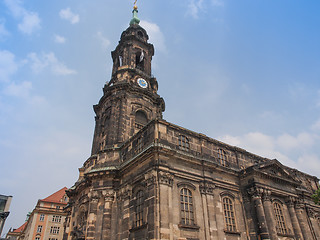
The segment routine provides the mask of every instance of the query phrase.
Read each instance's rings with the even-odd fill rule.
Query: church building
[[[98,104],[94,105],[95,119],[95,128],[91,155],[79,170],[79,178],[74,185],[66,191],[70,201],[65,209],[67,213],[64,236],[65,240],[193,240],[257,240],[261,239],[282,240],[320,240],[320,206],[313,203],[311,196],[319,187],[319,179],[281,164],[278,160],[265,158],[184,128],[164,120],[162,114],[165,110],[165,103],[158,93],[158,83],[151,70],[154,47],[148,40],[148,34],[139,24],[137,7],[135,5],[129,27],[122,33],[118,45],[112,53],[113,66],[111,79],[103,88],[103,95]]]

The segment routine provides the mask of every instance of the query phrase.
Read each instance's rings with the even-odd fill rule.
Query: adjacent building
[[[6,236],[6,239],[11,240],[15,240],[22,239],[19,237],[21,237],[25,228],[27,224],[27,220],[25,223],[18,228],[16,229],[10,229]]]
[[[0,236],[1,238],[2,231],[6,220],[9,215],[9,209],[11,202],[12,196],[10,196],[0,195]]]
[[[61,240],[63,235],[63,226],[65,219],[66,214],[63,209],[67,206],[68,198],[65,192],[68,188],[64,187],[46,198],[38,200],[37,204],[33,211],[30,214],[25,224],[24,224],[19,228],[15,230],[11,231],[7,234],[7,238],[11,239],[24,240]]]
[[[168,122],[161,117],[165,107],[164,101],[158,94],[158,83],[151,71],[151,64],[154,53],[153,45],[148,42],[148,34],[140,25],[135,6],[130,26],[122,33],[118,46],[112,53],[113,67],[111,79],[103,88],[103,95],[98,104],[94,106],[95,115],[95,128],[91,155],[79,170],[79,177],[74,186],[67,190],[70,201],[66,208],[67,214],[64,239],[129,240],[163,239],[172,240],[192,240],[225,239],[229,240],[286,239],[315,240],[320,238],[320,206],[314,204],[310,196],[320,187],[318,178],[283,165],[277,159],[268,159],[251,153],[245,150],[219,141]],[[34,228],[41,226],[39,220]],[[37,235],[31,235],[35,240]]]

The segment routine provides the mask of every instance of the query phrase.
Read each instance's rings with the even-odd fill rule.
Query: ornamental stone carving
[[[206,182],[201,182],[199,187],[201,194],[208,194],[213,195],[213,190],[215,187],[216,186],[212,183]]]
[[[263,193],[264,193],[264,189],[261,187],[254,186],[254,187],[249,188],[247,191],[249,195],[253,198],[261,198]]]
[[[125,186],[125,187],[120,189],[118,192],[117,199],[119,200],[130,199],[132,194],[132,187],[129,185]]]
[[[174,178],[173,174],[172,174],[168,172],[159,172],[158,175],[160,184],[164,184],[170,186],[174,185],[173,184],[173,180]]]
[[[103,196],[105,201],[112,201],[114,200],[114,196],[115,194],[113,190],[102,190],[102,196]]]
[[[271,193],[272,193],[270,189],[263,188],[265,189],[263,189],[262,200],[265,201],[270,201],[271,199]]]
[[[146,176],[145,182],[147,186],[149,186],[155,184],[156,180],[156,177],[153,175],[149,176]]]
[[[307,209],[309,217],[314,218],[315,218],[316,213],[315,212],[313,209],[309,208]]]

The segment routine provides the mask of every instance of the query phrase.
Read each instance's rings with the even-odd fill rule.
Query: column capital
[[[206,181],[202,181],[199,186],[200,192],[203,194],[208,194],[213,195],[213,190],[215,187],[216,186],[212,183]]]
[[[292,207],[294,207],[296,202],[297,202],[297,198],[293,196],[288,196],[285,200],[285,201],[287,205],[287,206]]]
[[[271,197],[272,191],[270,189],[264,188],[263,190],[262,197],[263,201],[271,201]]]
[[[167,185],[171,187],[173,184],[174,175],[172,173],[160,171],[158,174],[159,180],[160,183],[163,184]]]
[[[97,203],[99,199],[101,196],[101,192],[97,191],[91,191],[88,195],[90,203],[91,202]]]
[[[103,190],[102,193],[102,197],[103,195],[104,199],[107,203],[108,200],[109,202],[114,200],[114,194],[115,194],[113,190]]]
[[[249,195],[253,198],[261,198],[264,191],[265,190],[261,187],[254,186],[254,187],[249,188],[247,191]]]
[[[301,199],[296,199],[295,206],[296,209],[305,209],[305,205],[303,200]]]
[[[315,218],[316,214],[316,213],[313,209],[308,207],[307,209],[308,213],[308,214],[311,218]]]

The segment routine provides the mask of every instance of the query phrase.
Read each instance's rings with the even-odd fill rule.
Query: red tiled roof
[[[23,231],[27,224],[27,223],[26,221],[23,225],[18,228],[13,230],[12,232],[17,233],[19,233]]]
[[[61,200],[65,194],[65,192],[67,189],[67,187],[65,187],[63,188],[49,196],[47,198],[41,199],[41,201],[52,202],[66,204],[66,202],[62,201]]]

